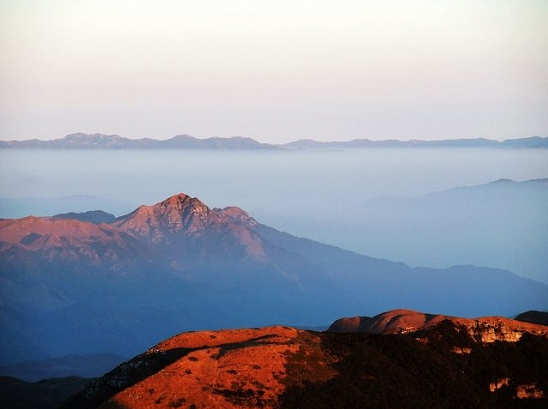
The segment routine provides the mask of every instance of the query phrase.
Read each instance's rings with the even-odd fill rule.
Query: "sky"
[[[301,0],[173,0],[0,0],[0,140],[54,139],[76,132],[116,134],[129,138],[166,139],[181,133],[201,138],[243,136],[274,144],[309,138],[320,140],[381,139],[424,140],[485,137],[498,140],[548,134],[548,0],[351,0],[323,1]]]

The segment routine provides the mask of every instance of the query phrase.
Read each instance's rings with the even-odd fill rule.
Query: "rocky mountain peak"
[[[246,255],[255,258],[263,258],[265,255],[261,239],[252,230],[258,223],[239,207],[228,207],[224,209],[211,209],[197,198],[180,193],[152,206],[141,206],[133,212],[116,220],[112,225],[128,232],[135,236],[148,239],[155,243],[176,244],[181,245],[181,241],[190,238],[200,238],[211,237],[201,243],[206,246],[214,245],[215,240],[211,241],[212,234],[220,240],[216,241],[225,251],[235,245],[245,248]]]
[[[181,213],[189,212],[193,213],[197,213],[205,215],[209,214],[209,208],[202,202],[198,198],[193,198],[183,193],[182,193],[172,196],[157,204],[153,207],[159,212],[171,212],[173,211]]]
[[[167,235],[183,232],[186,234],[197,234],[203,231],[211,214],[211,210],[197,198],[193,198],[183,193],[180,193],[152,206],[141,206],[133,212],[126,216],[119,218],[114,224],[115,226],[129,231],[138,236],[147,236],[156,242],[162,241]]]

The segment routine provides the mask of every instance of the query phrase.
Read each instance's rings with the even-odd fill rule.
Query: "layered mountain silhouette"
[[[196,408],[207,407],[238,408],[245,407],[268,408],[347,408],[351,407],[398,408],[436,408],[455,407],[478,408],[542,408],[548,400],[548,385],[546,381],[546,364],[548,360],[548,327],[495,317],[469,319],[428,314],[407,310],[395,310],[380,314],[370,320],[370,326],[357,328],[347,318],[335,322],[330,331],[322,333],[278,326],[261,328],[183,333],[163,341],[84,387],[81,392],[66,401],[63,408]]]
[[[80,391],[90,380],[78,377],[70,377],[50,379],[44,379],[39,382],[26,382],[12,377],[0,376],[0,393],[2,397],[2,401],[0,407],[8,409],[57,409],[69,398]]]
[[[214,137],[202,139],[196,138],[189,135],[178,135],[166,140],[160,140],[148,138],[138,139],[131,139],[116,135],[75,133],[64,136],[66,137],[50,140],[39,140],[35,139],[20,141],[0,141],[0,148],[37,149],[144,149],[209,149],[232,150],[266,150],[277,149],[275,146],[261,143],[251,138],[239,137],[222,138],[218,137]]]
[[[293,217],[293,224],[313,235],[315,239],[376,257],[400,260],[415,266],[445,267],[464,263],[499,268],[509,270],[521,276],[548,283],[548,254],[546,247],[548,240],[548,179],[537,179],[522,181],[502,179],[479,185],[459,187],[412,197],[383,196],[360,203],[343,204],[336,217],[322,216],[322,222]],[[280,223],[287,227],[290,223],[280,218]]]
[[[547,309],[548,303],[548,285],[520,278],[508,271],[470,266],[458,266],[442,270],[409,267],[405,264],[372,258],[283,233],[261,224],[237,206],[214,210],[195,198],[180,193],[152,206],[141,206],[133,212],[108,223],[96,224],[73,219],[36,217],[0,221],[1,338],[0,343],[0,365],[73,354],[114,353],[128,357],[175,333],[188,330],[263,326],[273,324],[300,325],[324,325],[338,317],[352,315],[357,311],[370,313],[402,307],[434,311],[458,316],[513,315],[518,311]]]
[[[441,139],[433,141],[417,140],[402,141],[398,140],[388,140],[374,141],[364,138],[345,141],[322,142],[310,139],[293,141],[285,144],[273,145],[259,142],[251,138],[238,136],[226,138],[222,137],[213,137],[201,139],[186,134],[178,135],[166,140],[160,140],[148,138],[136,139],[130,139],[118,135],[86,134],[81,132],[67,135],[65,137],[52,140],[42,140],[34,139],[18,141],[0,141],[0,149],[16,148],[21,149],[164,149],[203,149],[226,150],[265,150],[282,149],[291,150],[314,149],[342,149],[365,148],[502,148],[510,149],[537,148],[548,148],[548,137],[535,136],[498,141],[484,138],[448,140]]]

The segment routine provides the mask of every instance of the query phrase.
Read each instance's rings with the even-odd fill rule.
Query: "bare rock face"
[[[196,233],[203,230],[211,213],[208,207],[201,202],[197,198],[192,198],[184,194],[180,194],[171,197],[153,206],[141,206],[133,212],[115,222],[113,226],[132,232],[138,236],[143,236],[148,237],[153,241],[159,241],[168,232],[174,234],[179,232],[184,229],[190,234]]]
[[[401,334],[418,332],[437,325],[444,321],[449,321],[458,327],[463,328],[477,341],[485,343],[491,343],[497,341],[517,342],[526,333],[548,337],[548,327],[540,325],[523,322],[502,317],[486,317],[471,319],[441,315],[427,314],[411,310],[398,309],[383,313],[371,318],[367,317],[358,317],[342,318],[334,322],[327,331],[336,332],[363,332],[375,334]]]
[[[155,243],[165,245],[177,245],[187,238],[203,240],[205,246],[213,241],[209,238],[215,235],[217,243],[220,236],[226,247],[230,247],[234,242],[244,246],[246,254],[250,257],[265,258],[262,239],[250,229],[257,224],[247,213],[236,207],[231,207],[224,209],[211,209],[198,199],[181,193],[152,206],[141,206],[133,212],[119,219],[112,224],[114,227]]]

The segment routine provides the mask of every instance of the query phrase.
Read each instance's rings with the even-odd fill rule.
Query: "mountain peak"
[[[168,198],[154,205],[154,207],[159,208],[172,208],[176,209],[181,210],[189,206],[200,205],[205,206],[199,199],[191,197],[184,193],[179,193]]]
[[[224,209],[211,209],[197,198],[181,193],[170,197],[152,206],[142,206],[126,216],[120,217],[110,225],[125,231],[136,237],[141,238],[175,249],[194,247],[195,254],[221,254],[224,259],[228,250],[238,248],[244,256],[253,259],[262,259],[266,256],[262,240],[253,230],[258,223],[239,207],[228,207]]]
[[[187,233],[196,233],[202,231],[206,223],[206,219],[210,216],[211,210],[197,198],[193,198],[183,193],[181,193],[170,197],[161,202],[151,206],[142,205],[131,213],[118,219],[114,224],[118,227],[128,230],[139,236],[147,236],[153,241],[158,242],[164,240],[167,234],[176,234],[183,230]]]
[[[210,215],[210,208],[197,198],[189,196],[183,193],[179,193],[179,194],[172,196],[153,206],[153,207],[158,214],[168,217],[172,217],[177,214],[186,217],[195,214],[202,219]]]

